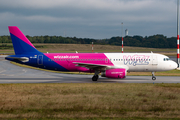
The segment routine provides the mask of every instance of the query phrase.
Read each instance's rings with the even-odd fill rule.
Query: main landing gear
[[[99,71],[95,71],[95,73],[93,77],[92,76],[92,81],[97,81],[99,77],[98,73],[99,75]]]
[[[152,72],[152,80],[156,80],[156,78],[154,74],[154,72]]]
[[[99,77],[98,75],[94,75],[92,78],[92,81],[97,81]]]

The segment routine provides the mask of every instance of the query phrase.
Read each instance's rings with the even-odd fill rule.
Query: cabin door
[[[158,63],[157,55],[152,55],[152,65],[157,65]]]
[[[43,55],[39,55],[38,58],[38,65],[43,65]]]

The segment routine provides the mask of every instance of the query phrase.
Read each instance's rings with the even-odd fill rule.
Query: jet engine
[[[102,78],[103,77],[112,78],[120,78],[121,79],[126,77],[126,69],[122,68],[119,68],[115,69],[109,69],[104,72],[101,73]]]

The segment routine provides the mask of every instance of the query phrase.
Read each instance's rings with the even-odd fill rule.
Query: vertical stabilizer
[[[34,53],[35,54],[40,53],[27,38],[20,30],[17,26],[10,26],[8,27],[9,29],[10,34],[14,49],[16,55],[26,54],[30,53]]]

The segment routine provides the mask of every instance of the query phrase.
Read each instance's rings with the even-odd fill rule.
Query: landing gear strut
[[[154,74],[154,72],[152,72],[152,80],[156,80],[156,78]]]
[[[95,73],[93,77],[92,76],[92,81],[97,81],[99,77],[98,73],[99,75],[99,71],[95,71]]]

